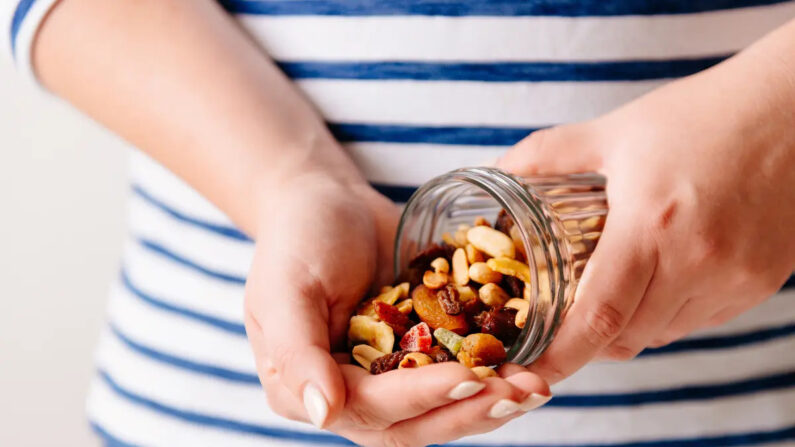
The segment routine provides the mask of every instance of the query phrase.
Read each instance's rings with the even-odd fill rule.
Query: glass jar
[[[527,366],[540,356],[550,343],[574,297],[581,274],[601,234],[608,210],[605,192],[605,178],[597,174],[582,174],[520,178],[494,168],[466,168],[453,171],[433,179],[419,188],[407,202],[398,229],[395,245],[395,269],[398,276],[408,268],[409,261],[425,247],[442,241],[445,233],[453,234],[462,224],[471,225],[477,216],[482,216],[493,222],[503,208],[514,223],[509,232],[517,248],[517,256],[524,259],[530,268],[532,282],[525,284],[524,298],[530,302],[526,323],[516,341],[508,347],[507,360]]]

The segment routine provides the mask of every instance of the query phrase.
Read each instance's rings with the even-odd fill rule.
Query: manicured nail
[[[319,388],[313,384],[307,384],[304,389],[303,394],[303,400],[305,408],[312,423],[318,428],[322,428],[328,414],[328,404],[325,398]]]
[[[460,400],[465,399],[472,396],[476,394],[486,387],[485,383],[474,381],[464,381],[453,388],[448,394],[448,398],[455,400]]]
[[[511,400],[507,399],[501,399],[494,404],[491,408],[488,414],[490,418],[498,419],[503,418],[512,414],[520,410],[519,404]]]
[[[552,397],[551,395],[546,396],[541,394],[535,393],[531,393],[520,405],[520,409],[525,412],[533,410],[540,407],[549,402]]]

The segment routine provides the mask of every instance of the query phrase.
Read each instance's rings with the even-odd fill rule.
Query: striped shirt
[[[400,203],[419,185],[439,173],[491,159],[537,128],[596,117],[674,78],[689,75],[716,64],[795,16],[794,1],[750,0],[222,0],[223,5],[308,96],[375,188]],[[277,417],[268,407],[258,381],[243,327],[243,287],[252,255],[252,241],[232,225],[225,215],[157,163],[131,148],[132,167],[129,206],[129,235],[119,278],[110,300],[108,325],[98,348],[97,371],[88,403],[90,423],[108,446],[151,445],[233,446],[350,444],[346,439]],[[795,445],[795,285],[792,280],[776,296],[722,327],[706,330],[664,347],[647,350],[629,363],[593,363],[553,389],[556,397],[544,407],[515,420],[495,432],[461,440],[457,445],[660,447],[766,445]],[[21,72],[31,79],[30,48],[38,23],[55,0],[12,0],[4,7],[9,51]]]

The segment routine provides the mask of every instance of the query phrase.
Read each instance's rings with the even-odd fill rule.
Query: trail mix
[[[454,234],[444,233],[442,243],[432,245],[415,256],[398,284],[384,287],[378,295],[362,302],[350,320],[348,333],[353,359],[374,375],[396,369],[420,367],[434,363],[457,361],[470,368],[481,378],[496,375],[493,369],[506,361],[506,347],[514,343],[525,324],[529,308],[531,275],[521,241],[512,229],[514,223],[503,209],[498,216],[493,226],[483,217],[476,218],[473,226],[461,225]]]

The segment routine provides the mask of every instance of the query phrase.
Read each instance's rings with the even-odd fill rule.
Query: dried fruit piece
[[[430,350],[432,342],[431,332],[429,327],[426,323],[422,322],[415,325],[405,333],[400,342],[400,349],[411,352],[425,352]]]
[[[516,309],[517,311],[516,316],[514,321],[515,325],[519,328],[523,328],[525,326],[529,310],[529,305],[530,303],[526,300],[519,298],[511,298],[505,305],[505,309]]]
[[[413,308],[413,303],[412,299],[406,299],[396,303],[395,307],[402,313],[406,315],[410,314],[412,312]]]
[[[465,338],[457,334],[444,328],[440,328],[435,330],[433,334],[439,344],[443,346],[448,350],[454,355],[458,353],[461,347],[461,344]]]
[[[357,315],[364,315],[376,318],[378,317],[374,307],[374,302],[381,302],[392,305],[400,298],[405,298],[408,294],[409,283],[402,283],[396,287],[386,286],[381,289],[381,293],[375,297],[365,301],[357,307]]]
[[[469,263],[464,249],[459,248],[453,253],[452,260],[452,275],[455,283],[461,286],[465,286],[469,281]]]
[[[477,226],[467,230],[467,240],[479,250],[487,254],[492,257],[502,257],[515,258],[515,249],[513,241],[509,236],[497,230],[483,226]]]
[[[376,359],[385,355],[386,354],[368,345],[364,344],[360,344],[353,347],[352,354],[353,358],[362,366],[369,371],[372,363]]]
[[[379,319],[391,327],[398,338],[404,335],[412,324],[409,318],[396,307],[382,302],[374,302],[374,308]]]
[[[399,290],[399,299],[407,298],[409,296],[410,290],[410,286],[409,282],[403,282],[394,287]]]
[[[467,244],[464,248],[466,254],[467,260],[470,264],[477,262],[485,262],[486,259],[483,253],[478,250],[471,244]]]
[[[522,262],[509,258],[501,257],[499,258],[495,258],[489,259],[486,263],[489,268],[504,275],[514,276],[524,282],[531,282],[531,273],[528,265]]]
[[[425,286],[432,289],[436,289],[440,288],[444,286],[448,283],[449,279],[449,275],[446,273],[439,273],[428,270],[423,275],[422,281]]]
[[[518,312],[516,309],[504,307],[500,309],[495,309],[487,312],[483,312],[475,317],[475,321],[481,328],[481,333],[491,334],[500,340],[506,345],[512,345],[516,340],[521,330],[515,324],[516,316]]]
[[[504,276],[501,284],[504,290],[512,297],[522,297],[524,291],[525,283],[513,276]]]
[[[423,285],[419,285],[413,290],[412,295],[414,310],[422,321],[426,323],[433,329],[440,328],[444,328],[460,334],[467,334],[468,326],[466,319],[463,314],[455,315],[448,315],[442,308],[438,301],[435,291]]]
[[[502,364],[506,359],[506,353],[502,342],[492,335],[480,333],[482,334],[471,334],[464,338],[457,356],[458,361],[470,368],[480,366],[493,366]]]
[[[498,375],[494,369],[486,366],[477,366],[472,368],[471,367],[472,372],[476,374],[479,379],[484,379],[490,377],[498,377]]]
[[[375,375],[390,371],[398,368],[399,364],[408,353],[407,351],[398,351],[393,353],[387,354],[372,361],[370,368],[370,373]]]
[[[350,318],[348,337],[351,342],[364,342],[382,352],[391,352],[394,344],[394,333],[392,328],[384,322],[380,322],[371,317],[362,315],[357,315]]]
[[[459,298],[458,290],[454,285],[449,284],[437,291],[437,297],[442,308],[448,315],[459,315],[463,310],[463,305]]]
[[[498,308],[503,306],[510,298],[506,292],[496,284],[490,283],[483,286],[479,289],[479,297],[482,302],[488,306]]]
[[[435,363],[441,363],[451,361],[456,361],[455,356],[446,349],[440,346],[432,346],[432,347],[427,354],[432,358]]]
[[[491,270],[485,262],[477,262],[470,265],[469,272],[469,276],[472,280],[481,284],[494,283],[500,282],[502,278],[502,274]]]
[[[432,364],[433,362],[432,358],[426,354],[419,352],[411,352],[406,354],[400,362],[398,367],[399,369],[412,368],[416,368]]]
[[[497,216],[494,226],[495,229],[507,234],[514,225],[514,221],[513,220],[504,209],[501,209]]]

